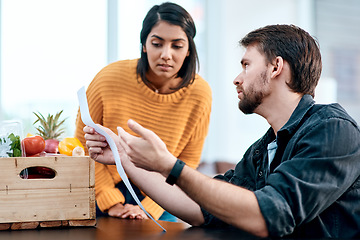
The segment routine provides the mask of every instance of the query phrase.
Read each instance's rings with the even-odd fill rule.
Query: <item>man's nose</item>
[[[241,72],[233,81],[234,86],[235,85],[239,85],[242,84],[241,76]]]

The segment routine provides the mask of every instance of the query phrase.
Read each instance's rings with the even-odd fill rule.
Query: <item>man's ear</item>
[[[276,57],[272,65],[272,69],[271,78],[277,78],[275,77],[279,76],[283,69],[284,63],[284,61],[282,57],[278,56],[279,57]]]

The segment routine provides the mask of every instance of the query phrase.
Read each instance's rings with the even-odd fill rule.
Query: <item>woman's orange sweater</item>
[[[185,162],[189,167],[196,168],[199,164],[203,145],[207,134],[211,109],[211,89],[207,82],[197,75],[194,83],[171,94],[159,94],[154,92],[138,79],[136,73],[137,59],[114,62],[102,69],[95,77],[87,89],[87,95],[90,113],[93,120],[117,133],[117,126],[123,127],[126,131],[131,132],[126,123],[130,118],[156,133],[165,143],[171,153]],[[95,182],[96,200],[99,208],[104,212],[117,203],[124,203],[124,195],[114,186],[121,181],[115,165],[105,165],[95,162]],[[156,220],[160,217],[164,210],[147,196],[141,201],[144,207]],[[85,146],[83,124],[78,113],[75,135]]]

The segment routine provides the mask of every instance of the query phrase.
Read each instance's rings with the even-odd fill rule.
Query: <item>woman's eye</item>
[[[152,45],[156,47],[160,47],[162,45],[159,43],[153,42]]]
[[[180,45],[174,45],[173,47],[176,49],[180,49],[184,47]]]

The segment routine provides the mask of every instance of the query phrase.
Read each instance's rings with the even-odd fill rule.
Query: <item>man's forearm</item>
[[[129,177],[133,181],[135,185],[139,186],[143,192],[145,192],[148,196],[162,207],[162,208],[186,222],[190,224],[194,222],[203,222],[203,216],[200,209],[199,205],[191,199],[177,186],[172,186],[166,183],[164,177],[160,173],[147,171],[140,168],[135,167],[132,163],[126,161],[123,165]]]
[[[268,233],[265,221],[262,215],[256,198],[254,193],[248,190],[235,185],[208,177],[189,167],[185,166],[177,181],[177,185],[192,199],[209,212],[218,218],[229,224],[258,236],[266,237]],[[195,221],[193,224],[196,225]]]

